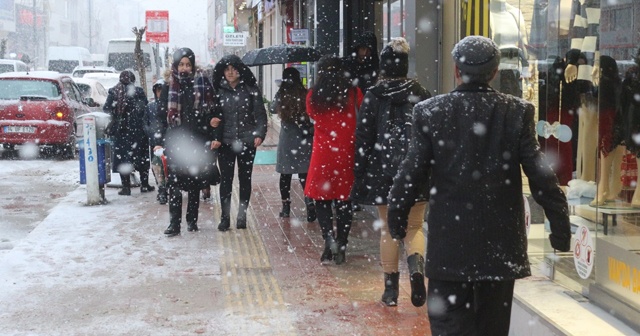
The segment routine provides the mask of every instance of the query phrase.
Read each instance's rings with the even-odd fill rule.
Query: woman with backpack
[[[430,98],[431,94],[415,80],[407,78],[409,45],[404,38],[395,38],[385,46],[380,55],[380,76],[376,85],[367,92],[357,118],[354,173],[355,181],[350,197],[362,204],[376,206],[382,223],[380,243],[381,264],[384,272],[385,290],[381,300],[386,306],[396,306],[399,293],[399,268],[400,242],[392,239],[389,233],[387,221],[387,196],[393,183],[393,177],[407,152],[410,138],[413,106],[420,101]],[[411,283],[411,301],[416,306],[424,305],[426,298],[423,270],[424,266],[425,238],[422,228],[426,208],[427,184],[423,180],[419,188],[423,195],[412,208],[409,217],[408,232],[404,240]]]
[[[321,262],[332,260],[337,264],[345,263],[346,250],[353,214],[349,195],[353,182],[354,148],[356,117],[356,110],[363,98],[360,89],[351,85],[351,81],[344,75],[345,68],[340,58],[330,55],[325,55],[317,63],[317,80],[315,85],[308,93],[306,102],[308,115],[315,121],[313,149],[305,189],[305,195],[315,200],[317,216],[325,243],[325,247],[321,257]],[[334,236],[332,203],[335,203],[337,222],[337,232]]]

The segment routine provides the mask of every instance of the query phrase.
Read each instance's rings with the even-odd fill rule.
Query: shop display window
[[[640,189],[637,182],[640,148],[640,73],[638,69],[640,38],[636,28],[640,22],[640,2],[628,0],[607,1],[583,0],[490,0],[488,4],[488,34],[499,46],[501,53],[500,71],[491,84],[497,90],[523,98],[535,104],[539,142],[567,195],[571,214],[572,231],[574,235],[571,253],[555,253],[548,242],[549,226],[542,214],[536,215],[536,205],[532,205],[531,225],[529,233],[529,253],[533,265],[539,265],[557,282],[611,309],[625,308],[640,313]]]

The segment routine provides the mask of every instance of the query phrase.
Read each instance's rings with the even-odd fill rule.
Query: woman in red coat
[[[355,145],[356,108],[360,106],[363,96],[359,88],[351,86],[351,82],[345,75],[345,68],[341,60],[337,56],[326,55],[317,62],[318,74],[316,85],[308,92],[306,103],[309,116],[316,121],[312,153],[304,195],[316,200],[317,217],[326,245],[320,261],[335,259],[335,264],[342,264],[345,260],[345,254],[352,218],[352,209],[349,197],[354,178],[353,170]],[[335,201],[337,224],[337,233],[334,237],[332,205]]]

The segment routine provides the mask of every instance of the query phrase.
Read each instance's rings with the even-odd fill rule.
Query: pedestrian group
[[[345,264],[355,204],[376,207],[380,224],[380,256],[384,285],[381,301],[386,306],[398,305],[401,247],[406,252],[412,304],[418,308],[426,303],[433,335],[508,335],[514,282],[531,274],[527,253],[521,170],[528,176],[533,198],[544,208],[551,227],[550,242],[555,250],[569,251],[571,235],[566,199],[536,140],[533,104],[495,90],[488,84],[497,73],[501,53],[492,39],[470,35],[456,44],[452,51],[458,85],[452,92],[434,97],[408,74],[410,46],[404,38],[393,38],[378,55],[375,36],[367,31],[347,59],[325,54],[316,64],[317,75],[313,86],[307,90],[297,69],[290,67],[283,70],[281,84],[269,109],[282,120],[275,169],[280,175],[279,184],[282,206],[279,217],[291,217],[291,179],[295,173],[304,191],[307,222],[318,221],[324,243],[320,263]],[[109,132],[114,140],[114,170],[121,175],[123,196],[131,195],[131,172],[140,172],[141,193],[155,190],[149,183],[150,166],[158,184],[158,203],[169,203],[170,223],[164,233],[169,237],[181,234],[183,190],[187,193],[186,230],[197,232],[200,197],[211,198],[211,186],[219,184],[221,213],[218,230],[245,229],[252,190],[251,180],[256,151],[267,135],[267,113],[255,76],[237,55],[224,56],[209,75],[196,67],[194,53],[186,47],[174,51],[170,72],[153,86],[155,99],[149,105],[132,72],[123,71],[118,85],[110,90],[104,110],[113,116]],[[237,213],[232,218],[231,205],[236,162],[239,184]],[[428,207],[427,238],[423,226]]]

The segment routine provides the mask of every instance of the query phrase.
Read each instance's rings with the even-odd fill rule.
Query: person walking
[[[399,290],[399,269],[400,241],[390,238],[387,222],[387,197],[399,164],[407,153],[410,137],[413,105],[431,97],[430,92],[419,84],[416,80],[407,78],[409,45],[404,38],[393,38],[383,49],[380,55],[380,75],[376,84],[365,95],[357,116],[354,175],[355,179],[351,195],[351,199],[365,205],[375,205],[382,223],[380,241],[380,259],[384,274],[385,289],[381,301],[388,306],[397,306]],[[411,283],[411,301],[416,306],[423,306],[426,300],[426,291],[424,283],[424,265],[425,239],[422,227],[427,203],[426,199],[428,192],[426,182],[419,185],[419,191],[416,204],[410,210],[406,237],[404,239]]]
[[[317,63],[317,82],[307,95],[306,104],[308,114],[315,122],[315,128],[312,154],[305,189],[305,195],[315,200],[317,215],[325,245],[321,258],[321,262],[335,259],[337,265],[345,262],[346,251],[353,214],[349,197],[354,179],[354,162],[356,115],[356,110],[361,104],[363,96],[359,88],[352,86],[350,80],[344,76],[345,68],[341,59],[332,55],[325,55]],[[337,233],[334,233],[332,203],[335,202],[337,222]]]
[[[253,165],[257,149],[265,139],[267,131],[267,116],[262,96],[253,74],[237,55],[226,55],[214,67],[214,80],[213,84],[217,91],[216,108],[222,120],[221,125],[220,137],[214,141],[214,148],[218,148],[218,163],[221,175],[220,191],[221,217],[218,227],[219,231],[227,231],[230,227],[230,213],[233,181],[236,160],[238,164],[239,194],[239,205],[236,223],[236,229],[247,229],[247,211],[252,190],[251,181]]]
[[[278,216],[285,218],[290,217],[290,207],[291,199],[290,194],[292,175],[297,173],[304,191],[313,143],[313,125],[306,111],[306,100],[307,90],[302,83],[299,72],[296,68],[290,67],[283,70],[281,85],[274,98],[271,109],[272,113],[280,115],[281,125],[277,151],[276,172],[280,173],[279,187],[282,201],[282,210]],[[313,222],[316,218],[315,202],[310,198],[304,197],[307,210],[307,222]]]
[[[186,214],[187,230],[191,232],[199,230],[197,223],[199,216],[200,190],[206,188],[220,174],[215,170],[214,161],[213,140],[218,129],[219,119],[215,114],[214,90],[209,80],[195,67],[195,55],[190,48],[179,48],[173,54],[173,62],[171,66],[171,76],[168,85],[163,91],[161,101],[166,101],[167,111],[167,128],[162,137],[164,140],[164,153],[167,159],[170,224],[164,232],[169,237],[180,234],[182,215],[182,191],[187,191],[187,209]],[[153,152],[163,149],[162,145],[156,145]]]
[[[141,185],[139,191],[144,192],[154,191],[154,187],[149,185],[150,158],[149,153],[149,140],[144,129],[144,119],[145,111],[148,101],[142,88],[135,86],[135,76],[132,71],[124,70],[119,77],[119,83],[109,90],[107,99],[103,107],[103,111],[111,115],[111,122],[106,132],[114,139],[113,156],[113,162],[114,172],[118,172],[122,183],[122,187],[118,194],[127,196],[131,195],[131,175],[134,170],[139,172]]]
[[[452,52],[458,85],[453,92],[429,99],[416,105],[413,116],[413,132],[408,154],[394,178],[388,201],[388,223],[391,237],[400,241],[407,237],[407,217],[419,193],[418,186],[426,180],[430,171],[430,208],[428,216],[428,238],[425,275],[429,278],[427,296],[428,313],[432,335],[508,335],[515,279],[531,275],[527,249],[521,168],[528,178],[532,196],[543,207],[551,227],[550,242],[554,250],[569,251],[571,238],[567,201],[557,179],[541,151],[536,138],[534,118],[535,106],[520,98],[498,92],[488,85],[497,72],[501,53],[493,40],[480,36],[467,36],[455,45]]]
[[[167,127],[166,106],[162,107],[159,101],[162,90],[165,82],[161,79],[154,83],[152,89],[155,99],[148,103],[145,115],[145,132],[149,139],[149,143],[152,148],[165,145],[162,137]],[[163,149],[154,152],[151,158],[151,169],[157,182],[158,188],[157,201],[164,206],[168,201],[166,184],[167,185],[164,166],[162,158],[163,154]]]

